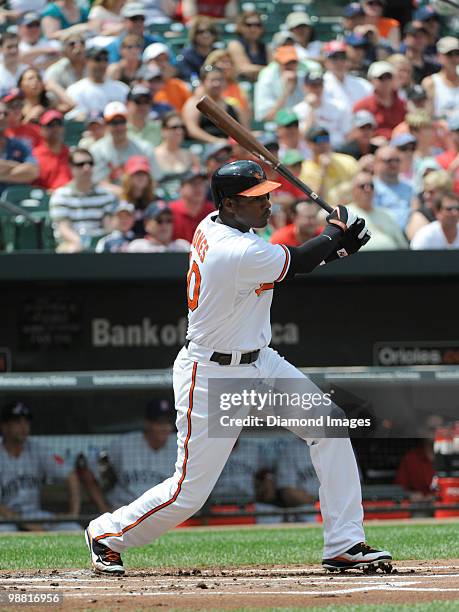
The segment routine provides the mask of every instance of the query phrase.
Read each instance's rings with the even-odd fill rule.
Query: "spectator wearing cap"
[[[74,105],[73,101],[60,86],[53,83],[45,85],[42,79],[40,72],[34,68],[27,68],[21,75],[18,81],[18,86],[24,96],[23,100],[22,119],[23,123],[33,122],[37,122],[45,110],[54,108],[65,114],[72,109]]]
[[[451,115],[459,112],[459,41],[458,37],[448,36],[439,40],[437,44],[438,57],[441,67],[440,71],[425,78],[422,83],[433,106],[434,118],[446,118]]]
[[[162,42],[162,38],[158,36],[152,35],[145,31],[145,18],[146,14],[143,2],[134,1],[125,3],[120,12],[123,19],[123,28],[122,33],[109,44],[106,48],[109,55],[109,63],[119,62],[121,58],[121,45],[125,37],[130,34],[140,36],[142,40],[142,51],[149,45],[155,42]]]
[[[193,94],[187,101],[184,106],[182,115],[186,126],[189,138],[205,143],[213,143],[226,138],[226,133],[205,116],[196,108],[196,104],[203,94],[206,95],[223,109],[238,122],[240,121],[240,116],[235,104],[232,103],[224,98],[223,93],[225,85],[225,80],[222,71],[215,66],[207,65],[201,69],[200,78],[202,87]]]
[[[121,181],[126,163],[132,156],[144,156],[149,160],[151,176],[157,181],[161,176],[161,172],[157,163],[153,149],[147,142],[129,137],[127,130],[127,120],[128,112],[126,106],[120,102],[110,102],[104,110],[104,117],[108,131],[105,136],[94,144],[90,149],[95,161],[94,181],[119,196],[121,192]]]
[[[440,200],[445,193],[452,191],[452,179],[444,169],[436,169],[431,166],[426,168],[422,178],[422,185],[413,204],[415,208],[411,213],[405,231],[408,240],[411,241],[419,229],[430,223],[436,219],[436,202]]]
[[[17,86],[17,81],[24,70],[28,68],[27,64],[21,62],[19,56],[19,39],[16,33],[6,31],[1,34],[0,39],[0,52],[1,56],[0,69],[0,91],[3,96],[6,93]]]
[[[305,159],[304,155],[298,149],[289,149],[284,151],[280,158],[281,163],[287,167],[294,176],[299,177],[302,169],[302,164]],[[277,188],[273,194],[274,200],[280,194],[290,194],[294,200],[304,199],[306,194],[295,185],[294,185],[281,175],[277,174],[276,181],[280,183],[281,186]]]
[[[109,505],[113,508],[124,506],[136,499],[147,490],[168,478],[173,473],[177,455],[176,440],[173,431],[173,421],[175,414],[173,407],[168,399],[154,399],[147,404],[141,431],[135,431],[120,435],[111,445],[108,452],[108,459],[113,475],[113,481],[112,488],[105,492]]]
[[[374,88],[374,93],[362,99],[354,105],[353,112],[364,110],[371,112],[375,118],[376,124],[376,135],[380,135],[390,139],[393,128],[399,124],[404,119],[406,112],[406,104],[398,95],[394,88],[394,75],[395,71],[392,65],[385,61],[380,61],[372,63],[368,71],[368,77]]]
[[[196,16],[192,21],[189,30],[190,45],[186,47],[182,50],[182,60],[178,62],[177,68],[179,77],[188,82],[192,82],[198,79],[200,71],[204,64],[205,59],[214,48],[218,37],[218,31],[214,22],[206,16]]]
[[[404,31],[404,36],[401,50],[412,66],[414,84],[420,84],[423,79],[430,75],[439,71],[440,69],[438,62],[433,62],[428,59],[425,54],[428,43],[428,31],[423,22],[418,22],[414,21],[406,25]]]
[[[170,207],[172,211],[174,222],[174,228],[173,239],[182,239],[191,243],[196,229],[200,222],[209,214],[215,211],[215,207],[207,198],[207,177],[204,171],[193,170],[182,177],[180,191],[180,199],[171,202]]]
[[[324,94],[324,87],[323,74],[320,70],[319,72],[310,72],[305,75],[304,82],[304,100],[292,108],[300,121],[300,128],[303,133],[307,132],[309,128],[315,125],[319,125],[325,127],[330,133],[332,146],[334,149],[342,145],[345,141],[346,136],[351,128],[351,112],[344,102],[335,98],[329,99]]]
[[[120,81],[130,86],[142,64],[142,55],[143,41],[142,37],[136,34],[127,34],[121,43],[120,52],[121,57],[120,60],[109,65],[106,74],[108,78]]]
[[[300,178],[317,193],[326,200],[330,191],[339,184],[351,180],[358,170],[358,163],[353,157],[340,153],[332,152],[329,132],[324,128],[319,126],[310,128],[306,134],[306,140],[312,154],[312,158],[303,162],[302,170]]]
[[[199,160],[195,154],[187,148],[183,147],[186,130],[185,124],[181,115],[174,111],[165,114],[161,119],[161,131],[162,137],[161,144],[155,148],[155,154],[159,167],[163,174],[161,181],[161,186],[168,194],[173,199],[178,197],[180,186],[180,179],[183,174],[194,168],[199,168]],[[220,141],[215,145],[209,145],[219,147],[226,146],[224,141]]]
[[[405,133],[393,138],[390,143],[391,146],[396,148],[401,157],[400,170],[400,177],[409,184],[414,187],[414,157],[417,144],[416,137],[410,133]]]
[[[258,74],[271,60],[271,52],[269,48],[263,40],[265,30],[262,16],[257,10],[243,10],[236,20],[236,30],[237,38],[228,42],[227,48],[236,67],[238,72],[238,76],[252,81],[256,81]]]
[[[36,185],[47,190],[54,190],[68,183],[72,178],[69,162],[69,148],[64,143],[64,128],[63,115],[59,111],[53,110],[48,110],[41,116],[40,121],[41,133],[43,138],[43,142],[33,149],[33,154],[38,163],[39,169],[39,175],[35,182]]]
[[[135,208],[135,219],[134,232],[136,237],[142,237],[145,235],[144,222],[144,213],[149,204],[155,199],[155,191],[156,185],[151,175],[148,157],[136,155],[128,159],[124,167],[124,172],[121,184],[121,193],[120,197],[121,201],[126,201],[133,204]]]
[[[346,104],[350,109],[359,100],[370,94],[373,90],[371,85],[367,80],[349,74],[349,67],[346,54],[346,44],[341,41],[332,41],[325,44],[323,49],[326,71],[324,75],[324,94],[327,99],[334,99]]]
[[[254,113],[256,121],[268,121],[274,118],[278,110],[291,108],[303,100],[303,86],[305,70],[320,70],[320,64],[309,59],[299,67],[298,55],[293,45],[284,45],[274,50],[274,61],[260,72],[259,77],[255,85],[254,96]]]
[[[174,228],[173,225],[173,216],[169,206],[162,202],[152,202],[145,211],[144,216],[144,220],[145,234],[144,238],[137,239],[131,242],[128,247],[128,252],[135,253],[152,253],[175,252],[188,252],[190,249],[190,243],[182,238],[173,239]]]
[[[221,141],[221,142],[210,145],[207,146],[204,153],[203,160],[208,178],[209,180],[217,169],[226,163],[230,162],[232,158],[232,145],[228,142]]]
[[[299,128],[299,119],[297,114],[293,110],[287,109],[281,109],[276,113],[275,120],[277,126],[276,131],[279,147],[279,155],[281,156],[288,150],[299,150],[306,160],[311,157],[311,153],[305,141]]]
[[[28,148],[32,149],[43,141],[39,126],[34,123],[22,123],[23,94],[19,88],[14,88],[7,93],[1,100],[6,105],[7,113],[7,128],[5,131],[5,135],[10,138],[14,138],[20,140],[25,143]]]
[[[392,215],[402,230],[405,229],[410,212],[413,193],[412,187],[400,178],[401,160],[401,155],[395,147],[387,145],[378,148],[375,154],[375,168],[374,189],[375,193],[374,206],[385,210]]]
[[[150,144],[152,147],[156,147],[161,141],[161,132],[160,121],[150,119],[151,101],[150,90],[144,86],[140,85],[134,85],[128,94],[127,101],[128,137],[135,139],[139,139]]]
[[[367,38],[363,36],[355,34],[347,35],[344,40],[346,47],[346,56],[348,64],[349,73],[354,76],[366,78],[368,68],[370,62],[368,58],[372,46]]]
[[[406,249],[408,245],[403,233],[398,224],[390,214],[382,209],[374,207],[374,184],[372,175],[364,172],[359,172],[354,178],[352,182],[352,202],[347,205],[357,216],[364,219],[366,226],[371,233],[371,245],[367,243],[363,248],[366,250],[373,250],[380,251],[389,250]]]
[[[42,19],[41,25],[45,38],[49,40],[53,39],[64,40],[69,36],[74,34],[83,35],[90,31],[90,25],[87,21],[89,10],[85,7],[81,6],[74,0],[56,0],[53,2],[49,2],[41,15]]]
[[[426,4],[415,11],[413,15],[413,21],[416,23],[421,23],[426,29],[428,33],[428,43],[425,52],[426,57],[433,63],[437,63],[437,53],[436,44],[438,40],[441,27],[441,21],[439,15],[432,6]]]
[[[191,95],[189,88],[183,80],[175,77],[176,69],[171,63],[170,58],[170,51],[166,44],[157,42],[150,45],[144,50],[142,57],[143,62],[150,67],[158,68],[161,72],[163,79],[160,87],[154,92],[154,102],[159,103],[168,104],[173,107],[176,111],[181,112],[186,101]]]
[[[71,465],[53,451],[35,440],[30,439],[32,412],[26,404],[17,400],[3,406],[1,417],[0,472],[0,518],[10,519],[12,523],[0,524],[0,531],[15,531],[22,530],[31,531],[82,530],[79,524],[67,521],[46,524],[46,519],[55,518],[55,514],[42,510],[40,497],[42,485],[50,481],[66,481],[68,489],[69,515],[74,516],[79,514],[81,502],[78,476]],[[24,520],[28,522],[15,523],[15,520]]]
[[[86,117],[86,128],[78,144],[80,148],[88,149],[96,142],[104,137],[106,128],[105,119],[104,121],[103,113],[97,111],[93,111]]]
[[[112,223],[113,231],[99,240],[96,245],[95,249],[96,253],[109,252],[127,252],[129,244],[135,239],[134,227],[135,221],[135,209],[134,205],[128,202],[122,201],[117,204],[112,212]]]
[[[226,49],[218,49],[211,52],[205,61],[205,65],[213,65],[222,71],[226,86],[222,93],[224,98],[236,106],[239,114],[241,123],[247,127],[250,127],[251,113],[251,109],[246,95],[243,89],[240,85],[236,77],[236,69],[231,56]]]
[[[447,122],[451,138],[452,144],[451,148],[443,153],[437,156],[436,159],[440,166],[446,170],[452,178],[455,192],[459,194],[459,111],[457,114],[450,117]]]
[[[6,137],[5,132],[7,125],[7,106],[4,102],[0,102],[0,194],[8,185],[15,184],[30,184],[38,177],[38,167],[30,149],[22,140]]]
[[[321,229],[318,214],[318,209],[316,204],[302,200],[296,203],[293,208],[293,221],[285,226],[278,229],[271,235],[270,242],[273,244],[283,244],[287,246],[296,247],[313,238],[320,234]]]
[[[363,24],[365,19],[365,13],[362,6],[361,2],[351,2],[345,6],[343,10],[342,27],[345,35],[347,36],[351,35],[356,27]]]
[[[365,23],[370,24],[376,27],[381,38],[386,40],[391,44],[392,48],[397,49],[399,48],[401,38],[400,31],[400,23],[395,19],[384,17],[383,14],[385,6],[385,0],[361,0],[365,15]]]
[[[150,96],[150,119],[159,119],[166,113],[174,109],[172,106],[166,103],[155,101],[156,94],[162,89],[164,82],[164,77],[159,67],[151,63],[150,65],[144,66],[138,71],[134,85],[139,85],[149,90]]]
[[[51,65],[44,73],[44,80],[46,84],[55,83],[65,90],[78,81],[87,76],[86,63],[85,46],[83,38],[78,35],[73,35],[62,42],[62,51],[63,57]]]
[[[373,114],[366,110],[362,110],[355,113],[352,117],[352,130],[349,132],[347,142],[336,148],[337,152],[352,156],[359,161],[364,155],[373,154],[376,148],[373,139],[375,133],[376,123]]]
[[[87,61],[87,72],[88,76],[71,85],[67,90],[67,94],[75,102],[75,108],[74,113],[82,114],[85,118],[92,111],[96,111],[103,112],[105,108],[112,101],[125,102],[129,89],[125,83],[107,78],[106,74],[108,63],[108,54],[106,50],[98,47],[91,47],[86,51]]]
[[[410,246],[411,250],[442,250],[459,249],[459,195],[451,191],[443,194],[440,199],[436,201],[435,206],[436,220],[426,225],[417,231],[411,241]]]
[[[287,30],[294,36],[294,47],[297,53],[299,61],[310,59],[318,60],[321,55],[321,51],[322,43],[315,39],[315,33],[313,23],[308,13],[304,11],[295,11],[288,14],[285,23]]]
[[[72,177],[70,182],[54,191],[50,199],[50,216],[53,223],[54,234],[57,242],[57,252],[78,252],[90,248],[92,240],[98,238],[109,229],[110,215],[117,202],[115,196],[93,181],[93,171],[94,159],[90,152],[84,149],[76,148],[70,152],[69,161]]]
[[[44,70],[53,63],[58,60],[61,55],[61,46],[59,42],[55,40],[49,41],[42,37],[40,17],[37,13],[28,12],[21,16],[18,22],[19,50],[21,61],[34,67],[40,70]]]

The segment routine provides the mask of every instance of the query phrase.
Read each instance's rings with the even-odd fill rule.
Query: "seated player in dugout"
[[[252,230],[265,227],[271,214],[270,192],[280,186],[278,182],[268,180],[260,165],[250,160],[241,160],[222,165],[212,176],[211,185],[217,210],[202,219],[194,235],[187,278],[188,326],[186,341],[174,362],[173,380],[177,418],[177,461],[165,480],[141,494],[137,499],[111,513],[105,513],[89,523],[85,535],[94,572],[121,576],[125,572],[121,555],[126,549],[149,544],[196,513],[208,499],[242,430],[242,420],[222,436],[209,436],[211,421],[220,423],[222,406],[209,400],[212,379],[273,380],[289,385],[292,380],[321,392],[307,377],[270,347],[271,337],[270,312],[274,285],[298,273],[309,273],[319,265],[356,252],[370,239],[363,220],[341,204],[328,215],[323,233],[297,247],[269,244]],[[354,568],[392,570],[390,552],[373,548],[365,542],[361,488],[356,460],[349,437],[324,436],[302,430],[297,433],[309,446],[312,461],[321,484],[319,492],[324,531],[323,567],[332,571]],[[338,330],[348,322],[340,321],[339,311],[332,325]],[[338,414],[341,410],[331,402],[332,409]]]
[[[4,405],[1,415],[1,427],[2,437],[0,445],[0,518],[11,522],[0,522],[0,531],[82,530],[78,523],[71,521],[53,522],[47,523],[46,519],[55,518],[60,515],[42,509],[40,496],[43,485],[50,481],[66,480],[68,487],[68,516],[78,516],[80,509],[80,489],[78,476],[72,465],[68,465],[61,457],[37,441],[30,439],[32,412],[27,405],[18,400]],[[31,519],[26,522],[19,522],[25,519]]]
[[[168,478],[173,471],[176,459],[176,442],[174,433],[173,419],[175,415],[171,402],[167,399],[153,399],[147,405],[145,411],[142,431],[135,431],[123,434],[114,440],[108,452],[106,459],[102,460],[100,480],[108,508],[117,508],[130,503],[150,488]]]

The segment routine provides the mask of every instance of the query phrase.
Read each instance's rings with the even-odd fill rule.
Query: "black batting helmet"
[[[211,188],[214,204],[218,209],[221,205],[224,197],[238,196],[253,197],[263,195],[268,193],[279,187],[280,183],[267,180],[265,173],[261,166],[256,162],[249,160],[238,160],[224,165],[214,172],[211,179]]]

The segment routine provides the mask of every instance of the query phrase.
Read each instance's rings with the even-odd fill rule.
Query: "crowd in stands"
[[[360,0],[340,7],[334,30],[319,31],[321,8],[282,14],[273,30],[273,15],[235,0],[94,0],[92,4],[70,0],[10,0],[0,12],[0,228],[13,221],[1,212],[1,201],[10,202],[16,187],[45,190],[50,203],[46,216],[52,228],[56,252],[155,252],[188,251],[197,224],[215,208],[209,188],[210,176],[222,163],[251,156],[196,109],[196,102],[206,94],[242,124],[251,128],[291,171],[331,204],[347,204],[365,219],[373,237],[363,250],[459,249],[459,39],[448,26],[448,19],[428,3],[398,2],[402,20],[397,20],[383,0]],[[272,215],[268,226],[260,232],[265,239],[294,246],[319,233],[325,219],[321,210],[301,192],[265,164],[266,174],[282,184],[272,195]],[[0,249],[7,247],[0,234]]]

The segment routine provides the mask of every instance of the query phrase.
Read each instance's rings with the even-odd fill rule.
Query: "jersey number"
[[[187,277],[187,297],[188,307],[192,312],[196,309],[198,305],[200,289],[201,285],[201,274],[197,263],[193,261],[188,272]],[[194,276],[194,281],[193,292],[190,296],[190,288],[192,280]]]

